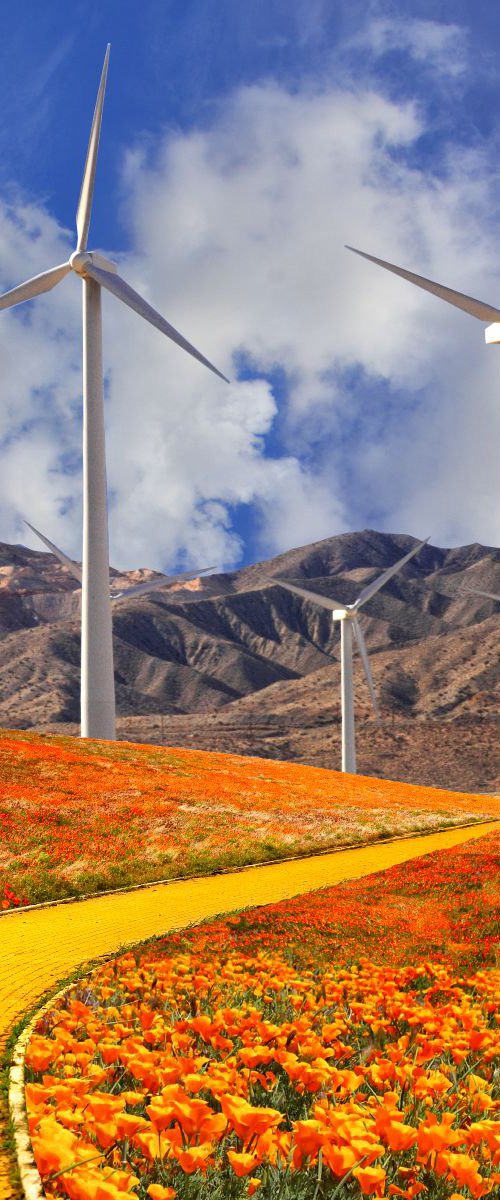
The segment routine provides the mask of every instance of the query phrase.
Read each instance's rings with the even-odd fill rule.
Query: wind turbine
[[[322,607],[331,611],[333,621],[339,621],[341,630],[341,705],[342,727],[342,771],[352,774],[356,773],[355,728],[353,686],[353,632],[359,649],[375,714],[380,723],[379,710],[364,636],[357,615],[366,602],[373,596],[408,562],[428,543],[429,537],[416,545],[413,549],[364,588],[354,603],[350,605],[342,605],[335,600],[319,593],[313,592],[279,578],[268,577],[270,582],[277,584]]]
[[[480,301],[395,265],[350,246],[345,246],[345,248],[358,255],[409,281],[418,287],[429,292],[483,322],[493,322],[485,331],[485,342],[489,344],[500,342],[500,308],[491,305],[486,302]]]
[[[111,612],[109,588],[109,556],[103,392],[101,295],[103,288],[132,309],[219,377],[228,381],[201,353],[119,276],[115,265],[97,253],[87,249],[110,45],[107,46],[92,124],[76,218],[77,246],[68,261],[32,278],[0,296],[0,309],[9,308],[51,290],[72,271],[81,278],[83,291],[83,550],[82,573],[81,700],[81,737],[115,740],[115,702]]]
[[[178,582],[193,580],[215,569],[211,567],[168,576],[164,574],[147,581],[117,590],[116,586],[110,577],[108,589],[111,602],[121,599],[125,599],[165,588]],[[24,522],[68,570],[82,586],[82,566],[67,555],[29,522]]]

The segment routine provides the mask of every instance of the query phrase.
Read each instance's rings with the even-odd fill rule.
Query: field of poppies
[[[205,873],[224,868],[371,841],[500,815],[499,799],[453,793],[357,776],[355,782],[340,773],[298,765],[230,755],[120,743],[112,744],[0,730],[0,907],[5,908],[166,878]]]
[[[494,834],[369,877],[265,908],[243,912],[146,945],[109,962],[71,988],[40,1021],[27,1051],[27,1099],[32,1140],[47,1195],[75,1200],[123,1200],[124,1194],[157,1200],[231,1200],[258,1194],[261,1200],[360,1200],[364,1196],[459,1200],[500,1195],[500,970],[497,960],[500,919],[500,835]]]

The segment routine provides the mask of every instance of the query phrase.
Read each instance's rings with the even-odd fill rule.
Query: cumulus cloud
[[[277,549],[371,520],[442,537],[493,536],[492,510],[482,504],[488,485],[494,494],[494,463],[484,463],[479,480],[477,459],[486,423],[497,429],[493,358],[483,350],[481,326],[345,252],[345,240],[479,294],[495,295],[495,263],[491,230],[492,178],[485,151],[448,151],[439,177],[427,176],[411,165],[413,148],[426,127],[414,105],[391,102],[373,91],[338,89],[289,93],[271,84],[241,90],[207,131],[167,138],[152,161],[132,156],[126,174],[132,235],[150,266],[148,282],[167,311],[169,291],[175,296],[176,319],[208,331],[202,342],[228,371],[235,352],[270,379],[278,366],[287,380],[272,426],[294,467],[285,471],[265,458],[255,493],[263,547]],[[483,420],[477,420],[477,397],[482,402]],[[204,395],[219,385],[203,382]],[[231,475],[232,451],[223,465]],[[467,498],[459,490],[467,477]]]
[[[269,81],[242,88],[224,101],[204,127],[135,145],[124,160],[120,198],[132,248],[119,264],[127,279],[234,381],[227,387],[111,298],[105,300],[108,453],[112,557],[117,566],[234,563],[244,554],[237,514],[251,513],[253,558],[366,524],[446,540],[498,540],[496,444],[500,435],[494,351],[482,348],[482,326],[344,251],[345,241],[494,302],[497,253],[492,231],[493,176],[486,149],[447,148],[437,177],[416,168],[415,148],[427,128],[423,107],[384,96],[380,88],[344,78],[290,90]],[[79,287],[71,278],[25,312],[2,314],[0,342],[8,367],[2,383],[2,537],[20,541],[19,508],[76,556],[79,543]],[[0,208],[0,262],[5,287],[68,256],[68,236],[41,206],[16,203]],[[419,21],[406,31],[414,56],[445,53],[454,29]],[[381,26],[370,36],[386,47],[394,34]]]

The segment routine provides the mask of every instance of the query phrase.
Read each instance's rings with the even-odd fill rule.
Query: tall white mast
[[[341,702],[342,724],[342,738],[341,771],[352,774],[356,773],[355,721],[354,716],[353,669],[352,622],[343,615],[340,621],[341,643]]]
[[[109,561],[102,355],[101,289],[92,279],[82,279],[83,297],[83,531],[81,639],[81,737],[114,740],[116,735],[115,718],[115,696],[111,606],[109,586]]]
[[[81,565],[73,560],[29,522],[25,522],[34,534],[39,538],[78,582],[82,587],[82,649],[81,704],[82,723],[81,736],[94,736],[91,732],[83,733],[83,720],[85,715],[87,729],[93,728],[94,722],[101,730],[109,720],[109,728],[114,727],[115,701],[112,648],[112,643],[108,629],[108,610],[110,615],[113,602],[165,589],[179,582],[185,582],[199,577],[214,569],[210,567],[169,576],[156,577],[138,584],[117,588],[110,578],[108,569],[106,595],[107,605],[102,604],[102,594],[92,587],[94,575],[90,572],[86,609],[84,609],[83,573]],[[83,544],[88,546],[88,561],[95,561],[94,554],[102,550],[102,540],[97,537],[105,529],[107,554],[107,521],[99,528],[93,505],[87,505],[89,535]],[[98,651],[107,643],[110,653],[104,670],[99,672]],[[105,466],[101,455],[101,469],[98,481],[102,484],[104,476],[104,496],[105,492]],[[100,613],[105,615],[105,621],[98,625]],[[93,455],[90,451],[88,461],[94,465]],[[114,691],[109,695],[110,679]],[[84,611],[87,619],[84,626]],[[100,557],[104,561],[102,551]]]

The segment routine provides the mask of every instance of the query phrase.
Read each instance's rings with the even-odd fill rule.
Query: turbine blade
[[[193,580],[210,571],[215,569],[211,567],[199,570],[195,572],[193,571],[170,576],[166,576],[149,581],[126,588],[118,592],[112,592],[111,596],[112,600],[122,599],[160,589],[167,587],[178,582]]]
[[[227,378],[148,303],[117,274],[106,271],[96,266],[92,263],[85,267],[85,272],[101,286],[113,294],[178,345],[224,381],[229,382]]]
[[[110,49],[109,43],[106,51],[91,129],[76,218],[77,236],[77,251],[86,251],[91,216],[92,204],[103,108]]]
[[[500,595],[477,589],[463,586],[460,590],[459,594],[464,593],[474,594],[482,597],[491,599],[495,601],[500,602]]]
[[[364,588],[352,606],[353,610],[356,611],[363,605],[387,583],[393,575],[394,575],[421,550],[423,546],[427,544],[430,538],[427,538],[420,542],[408,553],[399,560],[392,566],[383,572],[379,577]]]
[[[363,632],[356,616],[353,620],[353,627],[355,636],[362,661],[372,703],[376,718],[379,724],[381,724],[380,712],[373,679],[365,640]]]
[[[24,522],[47,547],[81,584],[82,580],[82,571],[81,566],[71,559],[62,551],[38,530],[27,521]]]
[[[485,302],[480,301],[454,290],[361,251],[351,246],[344,247],[362,257],[409,281],[418,287],[435,295],[439,298],[480,320],[488,322],[498,322],[500,318],[500,309]]]
[[[322,594],[310,591],[306,589],[277,577],[265,576],[269,583],[273,585],[278,585],[290,591],[331,611],[337,609],[346,611],[346,605],[338,602]]]
[[[28,280],[0,296],[0,309],[5,309],[16,305],[33,298],[38,295],[48,291],[55,287],[71,270],[69,263],[64,263],[38,275]]]

